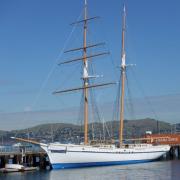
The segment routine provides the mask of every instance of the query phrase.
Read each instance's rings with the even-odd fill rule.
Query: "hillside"
[[[55,141],[59,141],[63,143],[72,142],[79,143],[77,142],[83,141],[83,126],[71,124],[59,123],[55,123],[57,124],[44,124],[33,127],[27,129],[8,131],[0,131],[0,138],[4,140],[3,141],[7,143],[11,143],[13,141],[9,138],[12,136],[27,138],[31,138],[47,142]],[[158,121],[158,125],[156,120],[147,118],[148,119],[132,120],[125,120],[124,123],[124,136],[125,138],[129,138],[140,137],[144,135],[146,131],[151,131],[154,133],[160,132],[161,133],[166,133],[171,132],[172,128],[169,123]],[[111,136],[112,137],[116,139],[118,138],[118,134],[119,122],[115,121],[109,121],[104,124],[104,127],[102,123],[97,123],[89,124],[89,135],[90,139],[98,139],[103,137],[104,135],[109,140]],[[176,126],[177,130],[180,126],[180,123]]]

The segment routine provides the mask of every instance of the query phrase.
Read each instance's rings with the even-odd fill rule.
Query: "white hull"
[[[53,169],[57,169],[72,168],[81,167],[98,166],[113,165],[130,164],[134,163],[147,162],[155,160],[159,158],[164,154],[169,151],[170,147],[167,145],[162,145],[154,146],[149,144],[131,145],[127,148],[117,148],[114,146],[101,146],[97,147],[93,146],[75,145],[60,144],[56,143],[51,143],[53,144],[46,145],[42,144],[41,146],[47,153],[51,164]]]

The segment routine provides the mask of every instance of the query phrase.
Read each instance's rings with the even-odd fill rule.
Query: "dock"
[[[5,147],[0,147],[0,168],[4,168],[5,166],[5,164],[24,164],[28,167],[37,167],[41,169],[46,169],[48,166],[50,169],[50,165],[49,160],[47,155],[41,148],[34,146],[23,146],[17,147],[9,146],[3,146]]]
[[[157,144],[166,145],[170,145],[171,147],[170,151],[168,152],[167,157],[169,159],[178,159],[176,158],[180,159],[180,133],[175,133],[171,134],[150,134],[146,135],[146,138],[148,138],[148,143]]]

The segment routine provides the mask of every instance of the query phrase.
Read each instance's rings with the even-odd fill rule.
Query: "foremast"
[[[124,4],[123,12],[122,21],[123,22],[122,29],[122,42],[121,59],[121,88],[120,105],[120,118],[119,135],[119,141],[120,147],[122,146],[123,142],[123,137],[124,121],[124,104],[125,88],[125,80],[126,66],[126,62],[125,45],[125,37],[126,21],[126,11],[125,6]]]
[[[72,49],[66,51],[63,53],[68,53],[74,51],[78,51],[82,50],[83,52],[83,56],[78,58],[73,59],[66,61],[60,63],[59,65],[76,62],[78,61],[82,61],[83,65],[83,73],[82,77],[83,81],[83,87],[74,88],[63,90],[57,91],[52,94],[56,94],[63,93],[81,90],[83,90],[84,94],[84,144],[87,145],[88,143],[88,90],[89,88],[93,88],[105,86],[115,84],[114,82],[98,84],[89,84],[89,79],[98,77],[100,76],[94,75],[89,75],[88,68],[88,61],[96,57],[106,55],[110,53],[108,52],[103,52],[95,54],[89,55],[87,55],[87,49],[97,47],[95,46],[100,46],[106,44],[104,43],[90,44],[89,46],[87,43],[87,29],[88,21],[95,19],[99,17],[90,17],[90,19],[87,15],[87,0],[84,0],[85,4],[84,5],[84,16],[83,20],[78,21],[71,24],[71,25],[75,25],[81,23],[83,23],[83,47]]]

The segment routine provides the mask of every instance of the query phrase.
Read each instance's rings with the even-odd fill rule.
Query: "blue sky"
[[[81,17],[83,5],[83,0],[52,0],[33,0],[29,1],[19,0],[15,1],[5,0],[0,0],[0,88],[0,122],[7,122],[0,129],[16,128],[16,124],[21,123],[24,127],[28,124],[23,122],[26,117],[23,112],[30,111],[28,117],[28,121],[30,125],[41,123],[46,115],[46,122],[56,122],[66,118],[54,112],[62,109],[75,108],[79,105],[81,95],[77,93],[76,95],[70,94],[63,96],[53,96],[52,92],[58,89],[80,86],[81,82],[79,78],[81,67],[79,63],[62,67],[55,64],[69,58],[80,56],[67,56],[61,55],[63,48],[67,49],[81,46],[82,40],[81,35],[82,31],[80,26],[76,27],[71,37],[72,28],[69,24]],[[146,95],[151,102],[151,105],[158,115],[159,119],[174,123],[179,121],[180,114],[178,107],[180,107],[180,85],[179,81],[180,73],[179,69],[180,65],[180,39],[179,35],[180,29],[180,2],[177,0],[153,0],[149,1],[139,0],[134,1],[130,0],[126,0],[127,16],[127,25],[126,44],[127,62],[137,64],[132,70],[128,70],[129,82],[133,98],[140,102]],[[97,74],[104,74],[104,81],[116,80],[118,72],[116,67],[120,62],[121,36],[121,18],[123,1],[119,0],[108,1],[100,0],[89,0],[89,16],[100,16],[100,19],[90,23],[88,32],[89,42],[106,42],[106,46],[99,50],[103,51],[107,50],[111,52],[111,56],[100,59],[95,62]],[[97,101],[102,104],[110,103],[115,99],[116,87],[113,87],[97,91]],[[141,113],[138,111],[138,117],[148,117],[153,115],[145,110]],[[142,109],[145,103],[133,103]],[[42,112],[36,119],[35,112]],[[138,83],[134,79],[134,72],[136,76]],[[167,116],[167,104],[169,112]],[[154,99],[159,99],[156,103]],[[69,41],[66,40],[70,37]]]

